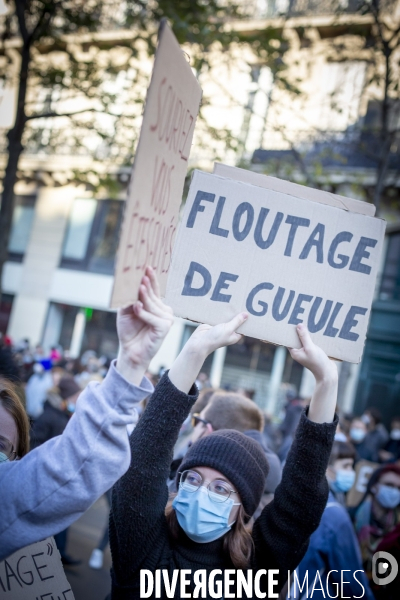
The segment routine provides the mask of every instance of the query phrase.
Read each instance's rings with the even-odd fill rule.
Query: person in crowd
[[[263,415],[255,403],[242,395],[237,393],[220,391],[212,394],[205,408],[200,413],[193,413],[192,418],[194,428],[189,440],[189,447],[196,441],[216,431],[224,429],[231,429],[244,433],[259,443],[265,452],[269,465],[269,472],[265,484],[263,496],[256,512],[257,516],[261,510],[272,498],[276,488],[281,479],[282,469],[279,458],[268,446],[262,434],[264,423]],[[174,461],[169,478],[175,480],[176,472],[180,469],[180,462]]]
[[[154,271],[148,267],[139,289],[139,299],[134,305],[118,311],[117,328],[120,345],[119,353],[102,384],[91,383],[80,395],[75,412],[61,436],[56,437],[28,453],[27,432],[22,440],[18,422],[14,417],[16,401],[11,382],[1,388],[1,400],[0,437],[4,442],[3,460],[0,464],[0,488],[8,491],[2,495],[0,506],[0,561],[20,548],[62,531],[78,518],[127,470],[130,460],[129,444],[126,427],[137,420],[135,408],[143,398],[152,393],[153,388],[143,375],[173,323],[172,310],[161,303]],[[150,294],[158,300],[150,301]]]
[[[372,558],[383,538],[395,528],[399,520],[400,488],[400,466],[393,464],[388,464],[374,471],[369,480],[365,494],[358,506],[350,510],[353,516],[355,529],[360,546],[364,568],[370,581],[372,582]],[[371,588],[374,589],[373,582]]]
[[[379,457],[381,462],[394,462],[400,459],[400,416],[394,416],[391,422],[390,438],[382,450],[379,451]]]
[[[31,450],[55,437],[62,434],[69,421],[71,415],[75,412],[75,408],[78,397],[82,390],[71,376],[64,376],[59,382],[57,387],[51,388],[47,393],[43,411],[39,418],[33,423],[31,433]]]
[[[387,442],[389,438],[388,432],[383,424],[380,411],[374,407],[368,407],[361,417],[361,419],[367,427],[367,433],[364,440],[361,458],[375,462],[379,462],[379,452]]]
[[[339,589],[343,598],[366,598],[373,600],[374,597],[363,569],[361,555],[358,543],[351,520],[345,505],[345,496],[352,486],[355,480],[354,464],[355,452],[354,446],[348,442],[335,441],[333,445],[326,474],[330,490],[327,504],[319,526],[311,536],[307,552],[296,571],[296,578],[292,578],[292,586],[287,598],[302,598],[297,581],[302,584],[308,573],[309,590],[316,583],[312,598],[318,600],[323,598],[336,597]],[[348,571],[343,579],[343,588],[341,584],[341,571]],[[319,583],[317,572],[324,575]],[[361,571],[356,574],[357,580],[352,576],[357,571]],[[327,572],[331,572],[330,578],[326,577]],[[364,595],[361,584],[365,591]]]
[[[368,431],[367,426],[364,422],[360,417],[354,417],[351,422],[349,434],[350,440],[353,444],[355,448],[356,452],[356,462],[364,458],[369,455],[367,447],[365,443],[365,439]]]
[[[29,450],[29,435],[30,423],[24,406],[15,388],[15,385],[9,380],[0,375],[0,471],[3,467],[3,464],[25,456]],[[2,495],[3,500],[5,495]]]
[[[25,391],[26,395],[26,402],[28,415],[33,419],[37,419],[42,414],[44,404],[46,400],[46,395],[49,389],[53,387],[53,381],[51,372],[52,364],[50,360],[45,360],[33,364],[33,373],[28,380]]]
[[[341,442],[345,442],[349,441],[347,436],[344,431],[341,425],[341,420],[339,420],[339,421],[335,435],[335,441]]]
[[[328,489],[325,475],[337,421],[334,416],[337,394],[337,368],[321,349],[314,345],[305,325],[297,325],[302,348],[290,350],[292,357],[313,372],[317,383],[309,409],[301,415],[299,426],[273,501],[267,505],[252,527],[251,519],[260,501],[268,472],[268,462],[261,446],[251,438],[235,430],[219,430],[203,437],[193,444],[185,456],[178,473],[179,491],[173,500],[168,501],[167,481],[174,447],[181,425],[197,398],[197,390],[193,384],[206,357],[218,348],[237,342],[242,337],[235,331],[246,321],[247,313],[241,313],[229,322],[212,327],[204,324],[197,328],[167,373],[163,376],[130,438],[131,464],[127,472],[114,486],[110,522],[110,543],[112,554],[112,600],[130,600],[140,597],[140,573],[142,569],[165,569],[171,576],[174,569],[190,569],[188,588],[194,588],[193,573],[202,568],[206,578],[212,570],[241,569],[278,569],[276,592],[286,580],[288,571],[296,568],[306,551],[310,535],[318,525],[327,501]],[[267,577],[261,577],[260,590],[267,594]],[[180,598],[180,585],[170,597]]]

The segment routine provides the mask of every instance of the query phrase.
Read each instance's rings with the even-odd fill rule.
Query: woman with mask
[[[295,438],[287,459],[281,483],[276,490],[274,500],[266,506],[253,526],[251,519],[260,501],[268,471],[268,462],[260,445],[254,440],[235,430],[219,430],[195,442],[186,454],[177,474],[179,490],[174,499],[168,501],[167,481],[174,447],[181,426],[197,398],[197,390],[193,384],[207,356],[220,347],[236,343],[242,337],[235,332],[246,320],[248,314],[242,313],[227,323],[211,327],[203,324],[195,331],[172,366],[159,383],[130,439],[132,459],[129,471],[114,485],[110,527],[110,543],[112,554],[112,600],[131,600],[142,597],[155,597],[155,590],[147,589],[144,574],[162,569],[164,579],[158,597],[182,598],[179,582],[167,596],[165,583],[173,583],[173,577],[186,570],[188,582],[186,591],[198,589],[200,573],[204,576],[207,597],[228,597],[225,588],[214,594],[212,571],[221,580],[228,575],[234,579],[230,592],[236,591],[242,576],[254,583],[250,591],[242,590],[244,598],[256,598],[260,592],[268,594],[268,578],[260,569],[275,569],[278,582],[273,591],[278,592],[306,552],[309,537],[318,525],[328,497],[328,487],[325,475],[337,422],[334,416],[337,394],[337,368],[321,349],[314,345],[304,324],[296,326],[302,348],[290,350],[292,357],[312,371],[317,382],[309,408],[302,414]],[[236,569],[244,570],[239,578]]]
[[[293,578],[293,583],[288,597],[301,600],[306,597],[305,591],[303,596],[296,581],[303,582],[308,573],[309,591],[317,581],[312,596],[314,600],[337,597],[337,592],[340,588],[343,598],[366,598],[373,600],[373,596],[366,576],[363,570],[361,555],[358,543],[351,520],[345,506],[346,495],[353,485],[355,480],[354,463],[355,451],[353,445],[347,442],[334,441],[326,474],[330,488],[328,502],[317,530],[312,534],[307,552],[296,571],[297,579]],[[346,577],[340,577],[345,570]],[[319,581],[318,574],[324,574]],[[326,575],[330,572],[329,579]]]
[[[383,538],[389,534],[396,526],[399,521],[400,489],[400,466],[392,464],[379,468],[371,476],[365,494],[359,505],[354,511],[354,524],[361,550],[364,568],[370,580],[372,579],[372,558]],[[372,590],[375,586],[371,581]]]

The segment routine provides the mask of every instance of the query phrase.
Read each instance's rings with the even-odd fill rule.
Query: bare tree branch
[[[44,113],[30,115],[26,117],[26,121],[43,118],[71,117],[84,113],[89,112],[95,112],[101,114],[107,114],[114,117],[120,117],[121,115],[114,114],[107,111],[103,111],[98,109],[92,108],[84,109],[79,111],[67,113],[67,112],[63,113],[59,113],[52,111]]]

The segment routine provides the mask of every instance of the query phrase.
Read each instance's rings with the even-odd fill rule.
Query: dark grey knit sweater
[[[182,530],[178,541],[170,537],[164,512],[168,497],[167,481],[175,443],[181,426],[197,397],[197,389],[193,387],[188,396],[176,389],[165,373],[130,439],[132,459],[129,471],[114,485],[110,526],[110,541],[113,563],[112,572],[112,600],[132,600],[140,597],[140,569],[167,569],[171,578],[173,569],[208,570],[234,568],[229,556],[223,553],[222,539],[204,544],[193,543]],[[274,501],[266,506],[254,525],[253,536],[255,549],[250,567],[254,571],[260,569],[279,569],[279,589],[285,584],[288,572],[294,570],[306,552],[310,535],[317,528],[328,498],[328,487],[325,474],[337,423],[319,424],[310,421],[304,412],[301,418],[296,436],[286,462],[281,483],[276,490]],[[267,592],[267,576],[261,577],[261,590]],[[181,598],[178,585],[175,598]]]

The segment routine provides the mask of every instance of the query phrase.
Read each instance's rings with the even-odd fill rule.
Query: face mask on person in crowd
[[[74,404],[76,403],[68,403],[67,406],[67,411],[72,414],[73,413],[75,412],[76,405]]]
[[[398,506],[400,502],[400,490],[396,488],[382,484],[379,484],[379,488],[376,494],[376,498],[383,508],[392,509]]]
[[[334,483],[334,487],[339,491],[345,493],[349,491],[352,487],[354,483],[355,479],[355,473],[353,469],[341,469],[336,472],[336,479]]]
[[[400,429],[393,429],[392,431],[391,429],[390,435],[391,439],[396,440],[400,440]]]
[[[0,463],[4,462],[9,461],[9,457],[5,454],[6,453],[0,452]]]
[[[334,441],[345,442],[347,442],[347,438],[345,434],[342,432],[337,432],[334,437]]]
[[[359,428],[351,428],[350,431],[350,437],[353,441],[357,443],[362,442],[366,435],[366,432]]]
[[[181,487],[172,504],[177,516],[178,522],[189,538],[194,541],[200,543],[204,543],[211,542],[225,535],[231,528],[234,523],[228,524],[231,509],[235,505],[240,505],[240,503],[234,503],[233,499],[228,499],[223,502],[214,502],[210,499],[208,490],[203,485],[194,492],[189,492]]]

